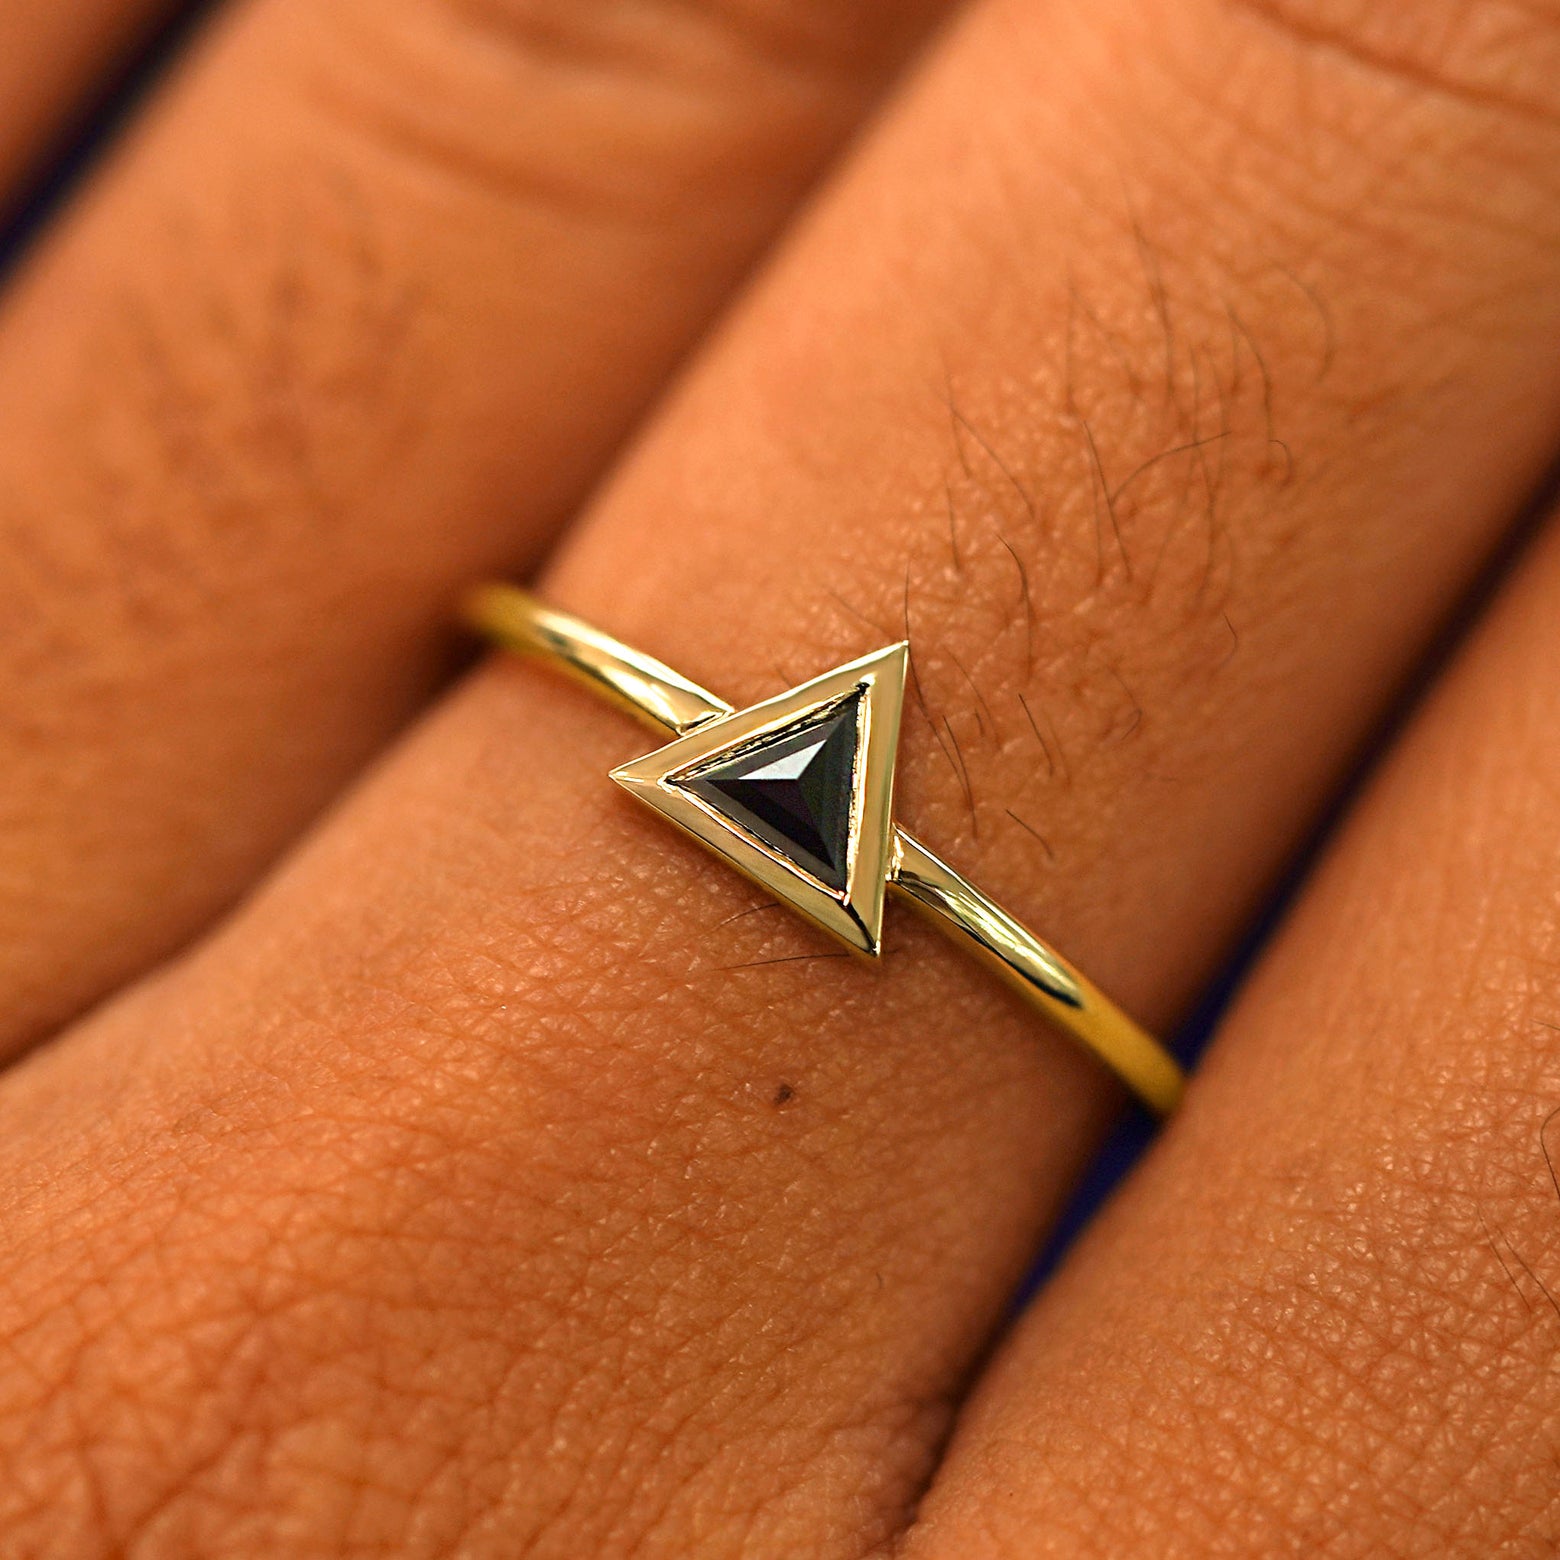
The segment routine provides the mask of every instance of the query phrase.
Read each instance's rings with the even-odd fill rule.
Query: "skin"
[[[596,8],[425,0],[253,0],[219,12],[184,65],[14,285],[0,319],[0,599],[9,628],[0,652],[0,763],[10,776],[0,815],[0,1057],[32,1044],[209,925],[451,672],[450,602],[473,575],[532,566],[672,369],[934,16],[933,4]]]
[[[994,1364],[948,1458],[907,1557],[1155,1554],[1540,1556],[1554,1552],[1560,1519],[1550,1467],[1560,1423],[1549,1387],[1557,1333],[1557,1091],[1554,873],[1560,861],[1560,817],[1554,793],[1560,670],[1552,629],[1560,550],[1551,534],[1524,568],[1367,797],[1230,1020],[1204,1070],[1193,1107]]]
[[[1107,1080],[923,928],[895,915],[882,972],[868,974],[637,812],[603,778],[646,744],[621,718],[538,669],[495,663],[432,708],[234,916],[0,1081],[1,1532],[16,1555],[863,1556],[1543,1554],[1553,1548],[1549,1120],[1554,1100],[1555,618],[1560,550],[1546,541],[1520,571],[1369,793],[1256,976],[1159,1151],[983,1371],[1009,1295],[1119,1098]],[[1159,1028],[1185,1014],[1542,476],[1560,428],[1560,16],[1445,0],[1412,30],[1364,5],[1121,0],[1084,8],[983,0],[940,41],[615,466],[546,567],[544,589],[736,701],[756,700],[908,631],[916,663],[898,806],[915,830]],[[36,261],[0,323],[0,486],[28,580],[7,690],[22,800],[3,832],[21,1045],[208,919],[432,686],[441,603],[478,565],[538,551],[652,388],[582,364],[582,331],[664,367],[715,287],[682,246],[741,222],[711,200],[760,188],[751,161],[675,163],[677,265],[700,302],[644,290],[646,229],[535,223],[535,167],[500,199],[424,169],[430,135],[371,116],[344,138],[395,259],[361,307],[407,291],[400,331],[352,334],[350,374],[328,309],[278,319],[259,190],[297,197],[307,82],[342,68],[341,39],[387,10],[269,2],[234,13]],[[554,82],[721,18],[776,59],[775,9],[512,6],[487,40]],[[213,341],[208,294],[153,289],[191,242],[113,243],[190,183],[244,193],[194,255],[262,334]],[[104,383],[94,300],[157,297],[155,378]],[[601,144],[665,147],[589,90],[583,120],[545,137],[550,174],[619,169]],[[523,122],[506,88],[486,97],[415,31],[441,127]],[[806,44],[856,62],[854,104],[908,45],[869,8]],[[544,292],[494,285],[479,261],[520,248]],[[428,352],[456,410],[417,423]],[[493,367],[493,345],[543,327],[547,331],[520,368]],[[296,217],[333,254],[340,207]],[[458,8],[427,2],[404,19],[437,30]],[[772,187],[795,193],[823,138]]]

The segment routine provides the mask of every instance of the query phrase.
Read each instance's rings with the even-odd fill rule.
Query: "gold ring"
[[[464,614],[472,626],[505,649],[546,659],[673,741],[610,775],[613,780],[856,953],[872,959],[880,953],[885,893],[895,889],[960,945],[976,954],[1062,1030],[1096,1055],[1155,1113],[1166,1116],[1178,1105],[1186,1079],[1173,1057],[1060,955],[893,822],[894,769],[910,649],[902,641],[759,704],[739,711],[660,663],[516,587],[492,583],[472,593]]]

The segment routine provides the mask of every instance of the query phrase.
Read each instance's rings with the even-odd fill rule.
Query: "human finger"
[[[222,938],[35,1062],[0,1094],[0,1183],[38,1187],[9,1205],[11,1325],[49,1324],[0,1415],[2,1442],[43,1481],[95,1470],[95,1504],[53,1502],[34,1527],[115,1543],[146,1514],[219,1548],[239,1510],[260,1534],[463,1534],[473,1552],[859,1555],[891,1541],[913,1509],[967,1375],[1115,1095],[1105,1079],[928,934],[897,919],[876,980],[636,812],[604,780],[644,739],[576,689],[509,666],[492,670],[441,711]],[[900,818],[1153,1025],[1182,1011],[1546,460],[1560,419],[1553,129],[1547,116],[1369,68],[1236,9],[1120,3],[1080,11],[991,4],[950,41],[608,489],[547,584],[560,599],[740,704],[909,631],[918,675],[902,739]],[[154,1340],[196,1332],[203,1351],[166,1369]],[[84,1322],[65,1300],[96,1285]]]
[[[11,295],[0,319],[0,843],[0,1056],[12,1054],[179,945],[226,905],[448,671],[450,598],[473,571],[528,564],[558,532],[618,441],[938,8],[937,3],[581,5],[550,0],[255,0],[223,14]]]

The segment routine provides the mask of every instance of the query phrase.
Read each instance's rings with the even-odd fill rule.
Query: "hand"
[[[1,1006],[9,1055],[49,1038],[0,1083],[1,1555],[791,1556],[1538,1555],[1553,1547],[1548,1360],[1560,1304],[1545,1124],[1560,1102],[1555,979],[1560,550],[1541,537],[1374,783],[1258,968],[1164,1143],[990,1360],[1005,1305],[1119,1099],[1108,1079],[926,930],[896,916],[877,979],[622,800],[604,774],[647,744],[618,716],[531,666],[486,667],[392,743],[442,678],[453,600],[473,577],[547,562],[543,590],[736,701],[751,702],[905,634],[917,671],[900,764],[900,816],[1160,1030],[1203,992],[1539,483],[1560,431],[1560,14],[1432,0],[1406,14],[1321,0],[978,0],[940,38],[619,460],[613,451],[934,15],[930,3],[252,0],[221,13],[13,277],[0,330]],[[0,149],[12,169],[138,8],[102,3],[0,20],[22,82]],[[233,917],[211,925],[374,752],[386,754]]]

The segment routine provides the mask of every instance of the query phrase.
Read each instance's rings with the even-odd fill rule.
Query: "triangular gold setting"
[[[908,646],[900,642],[758,705],[709,720],[646,757],[613,771],[612,779],[855,951],[871,956],[880,952],[882,917],[893,832],[893,779],[908,663]]]

